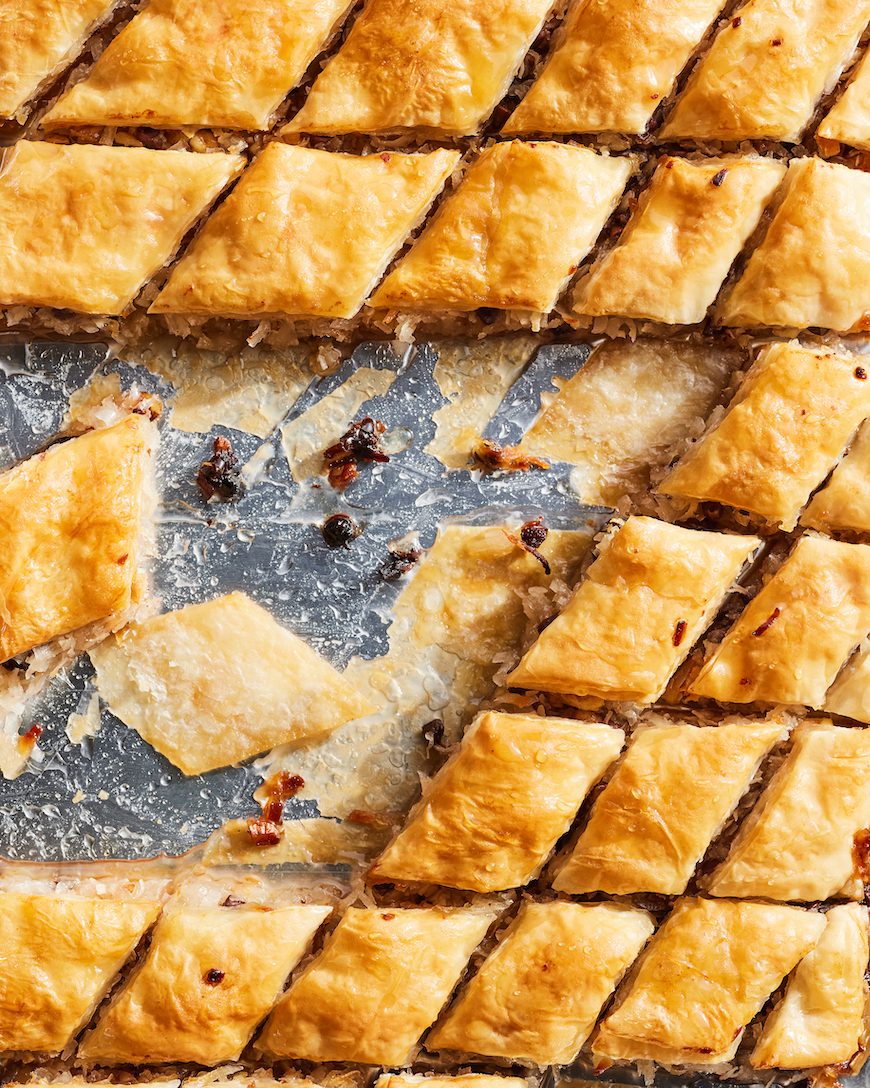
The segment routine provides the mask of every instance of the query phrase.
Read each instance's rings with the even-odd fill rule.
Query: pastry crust
[[[854,76],[845,91],[820,123],[815,137],[850,145],[865,150],[870,149],[870,54],[861,61]]]
[[[732,1059],[746,1026],[785,977],[812,948],[825,928],[824,915],[788,906],[758,903],[688,899],[680,900],[651,943],[622,1003],[604,1020],[591,1045],[595,1059],[628,1060],[649,1059],[667,1063],[711,1065]]]
[[[797,727],[789,756],[771,780],[749,817],[743,822],[725,861],[716,869],[709,882],[709,894],[719,896],[762,897],[775,900],[820,901],[839,896],[858,898],[864,893],[854,849],[855,833],[870,826],[870,729],[836,727],[828,720],[810,720]]]
[[[623,731],[604,725],[560,718],[496,713],[482,714],[468,730],[457,753],[440,772],[404,828],[370,870],[370,881],[431,882],[485,893],[523,886],[537,875],[561,835],[566,832],[585,796],[620,752],[624,742]]]
[[[781,202],[762,242],[752,254],[742,275],[717,309],[717,323],[728,326],[810,328],[815,327],[844,331],[863,329],[867,323],[870,305],[867,286],[870,276],[870,176],[860,171],[814,159],[799,159],[790,163]]]
[[[823,709],[832,713],[870,724],[870,647],[866,645],[856,652],[843,669],[827,694]]]
[[[88,1063],[141,1063],[193,1062],[208,1066],[237,1059],[257,1026],[275,1003],[289,974],[305,952],[316,930],[331,911],[331,906],[295,905],[281,908],[209,907],[168,909],[158,923],[146,959],[127,984],[113,999],[79,1047],[79,1057]]]
[[[349,6],[347,0],[259,0],[255,9],[245,0],[212,0],[205,5],[194,0],[153,0],[110,43],[86,78],[68,90],[41,121],[47,129],[73,125],[167,126],[196,125],[254,130],[268,129],[272,115],[290,89],[297,84]]]
[[[53,75],[57,73],[76,56],[94,27],[108,15],[115,6],[113,0],[0,0],[0,118],[11,118]]]
[[[823,706],[826,693],[845,661],[870,629],[870,546],[838,542],[812,534],[801,537],[789,557],[748,605],[703,666],[688,690],[696,695],[733,703],[761,702]]]
[[[349,909],[319,955],[296,980],[271,1015],[257,1042],[258,1050],[273,1058],[292,1057],[314,1061],[348,1061],[373,1065],[402,1066],[408,1064],[417,1040],[436,1018],[474,950],[497,915],[497,908],[448,909],[437,907]]]
[[[851,56],[870,17],[870,0],[800,0],[784,4],[779,0],[748,0],[721,28],[708,53],[698,65],[661,132],[661,139],[737,140],[762,138],[798,142],[822,94],[831,89]]]
[[[77,898],[56,894],[38,896],[3,891],[0,895],[0,1051],[30,1051],[53,1054],[62,1051],[86,1022],[148,927],[153,923],[161,906],[156,902]]]
[[[681,722],[660,722],[636,733],[626,755],[596,801],[589,820],[552,887],[571,894],[601,891],[616,894],[649,892],[672,895],[682,894],[704,853],[749,786],[765,754],[787,733],[781,721],[732,720],[716,727],[697,727]]]
[[[150,456],[157,439],[154,425],[141,415],[131,415],[118,423],[53,446],[0,476],[0,533],[4,542],[0,555],[0,662],[99,620],[122,614],[144,596],[141,545],[143,502]]]
[[[610,157],[570,144],[508,142],[489,146],[469,168],[458,190],[448,198],[407,255],[402,258],[371,299],[371,306],[404,310],[448,309],[468,312],[480,307],[549,313],[615,207],[634,165],[629,158]]]
[[[712,501],[749,511],[785,530],[793,529],[810,494],[822,482],[862,421],[870,414],[870,382],[860,356],[804,348],[795,342],[774,344],[762,350],[723,419],[680,460],[658,489],[666,494]]]
[[[476,1073],[469,1073],[457,1075],[419,1074],[395,1074],[389,1073],[381,1075],[375,1083],[375,1088],[529,1088],[533,1082],[528,1079],[517,1077],[507,1077]]]
[[[690,530],[645,517],[631,517],[611,535],[563,612],[545,629],[508,678],[511,686],[594,697],[598,699],[652,703],[661,696],[671,676],[709,623],[748,558],[761,542],[756,538]]]
[[[579,904],[555,901],[546,903],[526,902],[496,948],[462,992],[445,1017],[426,1038],[428,1050],[453,1050],[544,1065],[570,1063],[590,1034],[604,1004],[655,928],[652,917],[645,911],[615,904]]]
[[[273,143],[268,145],[233,192],[212,217],[173,272],[167,284],[150,308],[151,313],[179,312],[244,317],[292,315],[350,318],[356,313],[380,279],[385,268],[426,211],[459,159],[457,151],[437,150],[427,154],[377,154],[357,156]]]
[[[44,306],[96,314],[119,315],[127,308],[141,287],[171,258],[186,232],[242,167],[243,159],[239,155],[205,154],[95,145],[64,145],[20,140],[7,151],[0,177],[0,227],[5,241],[0,250],[0,306]]]
[[[578,313],[595,316],[616,315],[675,324],[690,324],[702,321],[715,299],[730,267],[759,222],[765,206],[787,171],[782,163],[758,158],[706,160],[700,163],[666,156],[657,168],[617,246],[599,261],[580,285],[572,307]]]
[[[350,720],[366,716],[376,708],[371,701],[299,637],[276,622],[268,612],[242,593],[237,592],[142,621],[89,652],[97,670],[98,689],[115,714],[187,775],[194,775],[237,762],[281,744],[298,743],[326,735]]]
[[[844,530],[870,534],[870,423],[864,423],[860,429],[846,454],[834,470],[826,485],[813,496],[801,519],[802,524],[826,532]]]
[[[439,0],[369,0],[337,55],[328,62],[299,112],[282,131],[332,134],[393,132],[421,128],[429,133],[453,136],[472,135],[504,95],[552,7],[552,0],[495,0],[483,5],[476,0],[452,0],[447,6]]]
[[[540,75],[501,131],[507,134],[612,132],[642,134],[662,99],[671,92],[678,74],[722,7],[722,0],[684,0],[668,5],[652,0],[578,0],[570,10],[555,45]]]
[[[869,988],[865,978],[870,952],[867,907],[850,904],[833,908],[825,914],[826,927],[816,946],[800,963],[789,981],[784,997],[766,1020],[761,1036],[752,1053],[750,1063],[755,1068],[801,1069],[846,1063],[859,1051],[864,1028],[864,1016]]]

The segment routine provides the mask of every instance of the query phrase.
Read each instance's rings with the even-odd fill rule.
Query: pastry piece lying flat
[[[156,427],[144,416],[132,415],[118,423],[55,445],[0,476],[0,534],[3,538],[0,565],[0,662],[56,638],[105,620],[119,626],[130,608],[140,602],[145,593],[143,524],[151,454],[157,440]]]
[[[825,915],[788,906],[745,902],[686,899],[679,901],[649,947],[623,1001],[606,1017],[591,1044],[596,1061],[649,1059],[674,1064],[712,1065],[733,1058],[746,1026],[783,979],[814,946],[825,928]]]
[[[688,689],[692,694],[734,703],[761,702],[823,706],[826,693],[840,669],[870,629],[870,546],[844,543],[809,534],[800,538],[792,553],[748,605],[703,666]]]
[[[816,159],[800,159],[790,163],[781,201],[763,240],[751,256],[742,275],[717,308],[717,322],[729,326],[810,328],[815,327],[844,331],[864,328],[870,313],[870,179],[866,173]]]
[[[404,310],[473,310],[480,307],[549,313],[580,262],[589,251],[619,199],[634,165],[628,158],[602,156],[582,147],[561,144],[508,142],[489,146],[471,166],[456,192],[447,199],[407,255],[402,258],[371,299],[371,306]]]
[[[553,882],[555,889],[573,894],[601,891],[619,895],[645,891],[674,896],[683,892],[710,843],[749,786],[764,756],[786,732],[781,721],[732,720],[717,727],[696,727],[680,722],[655,724],[636,733],[626,755],[596,801],[589,820],[563,868]]]
[[[198,774],[243,760],[280,744],[297,743],[326,735],[350,720],[368,715],[374,708],[370,700],[295,634],[278,624],[267,611],[240,592],[144,620],[89,652],[97,670],[98,690],[113,712],[188,775]]]
[[[860,356],[808,349],[794,343],[778,343],[763,349],[722,420],[685,454],[658,489],[667,494],[717,502],[748,511],[785,530],[792,530],[812,491],[819,486],[863,420],[870,415],[870,382]]]
[[[823,532],[838,531],[851,531],[861,533],[870,533],[870,423],[865,423],[860,429],[846,454],[834,470],[826,485],[813,496],[801,519],[802,524]],[[865,370],[870,374],[870,366],[865,366]]]
[[[850,904],[833,908],[825,914],[826,928],[815,947],[798,966],[788,983],[785,995],[765,1022],[761,1036],[749,1060],[754,1068],[804,1069],[848,1062],[861,1048],[868,988],[865,978],[870,950],[868,943],[868,909],[862,905]]]
[[[0,1051],[61,1052],[90,1018],[112,982],[160,910],[157,902],[78,898],[56,894],[38,896],[7,892],[0,893]]]
[[[749,817],[744,820],[725,860],[716,870],[709,881],[709,893],[717,896],[762,897],[770,899],[804,901],[823,900],[838,896],[860,898],[863,893],[854,847],[855,834],[870,825],[870,729],[834,727],[829,720],[812,720],[797,726],[790,754],[771,780]]]
[[[447,6],[438,0],[369,0],[337,55],[327,63],[300,111],[282,131],[336,134],[356,132],[375,133],[419,129],[438,134],[456,136],[474,134],[508,88],[552,6],[552,0],[496,0],[482,5],[476,0],[452,0]]]
[[[291,1057],[315,1061],[350,1061],[364,1064],[406,1066],[421,1035],[437,1017],[474,950],[499,912],[496,908],[447,909],[438,907],[348,909],[320,954],[296,980],[274,1010],[256,1044],[261,1053],[274,1058]]]
[[[361,156],[329,152],[271,142],[245,174],[238,186],[212,217],[179,264],[149,312],[181,312],[248,317],[284,314],[352,318],[381,278],[384,270],[426,211],[459,159],[459,152],[443,150],[418,155],[385,153]]]
[[[623,731],[604,725],[559,718],[496,713],[482,714],[468,730],[456,755],[440,771],[402,831],[371,869],[370,881],[431,882],[482,892],[496,891],[525,885],[537,875],[561,835],[567,831],[585,796],[620,752],[624,742]]]
[[[604,1004],[655,928],[649,913],[617,904],[579,904],[555,901],[546,903],[526,902],[496,948],[462,992],[445,1017],[426,1038],[429,1050],[453,1050],[544,1065],[570,1063],[590,1034]]]
[[[848,662],[827,693],[823,709],[832,713],[870,724],[870,648],[865,644]]]
[[[643,133],[660,101],[670,93],[678,74],[722,7],[722,0],[681,0],[666,6],[655,0],[602,0],[596,3],[577,3],[572,6],[541,74],[503,128],[504,133],[585,133],[592,132]]]
[[[644,517],[631,517],[610,535],[565,610],[548,625],[508,678],[511,686],[622,701],[654,702],[663,693],[671,676],[711,621],[729,589],[760,542],[757,538],[691,530]]]
[[[841,143],[864,149],[870,149],[870,55],[865,55],[847,88],[818,126],[816,137]]]
[[[585,316],[615,315],[678,324],[702,322],[741,249],[758,224],[766,204],[787,172],[782,163],[758,158],[712,159],[700,163],[666,156],[657,169],[616,247],[603,257],[580,284],[572,308]]]
[[[256,1028],[277,1000],[288,975],[304,954],[315,932],[332,910],[328,906],[296,905],[272,909],[254,906],[168,908],[156,928],[146,959],[127,984],[115,995],[79,1048],[80,1059],[95,1064],[189,1062],[210,1065],[236,1060]]]
[[[784,7],[778,0],[748,0],[721,28],[708,53],[697,66],[661,133],[661,139],[736,140],[762,138],[798,142],[821,96],[832,87],[852,55],[870,16],[870,0],[799,0]]]
[[[113,315],[122,314],[142,286],[173,256],[184,235],[242,167],[242,156],[89,145],[68,145],[19,141],[8,152],[0,178],[0,227],[5,241],[0,250],[0,304],[64,308],[78,312]]]
[[[268,129],[272,115],[290,89],[298,83],[348,7],[347,0],[261,0],[254,9],[244,0],[212,0],[206,6],[194,0],[154,0],[111,41],[88,76],[68,90],[41,121],[45,129],[73,125],[164,126],[193,125],[260,130]]]
[[[0,118],[10,118],[55,74],[76,57],[94,26],[107,17],[115,6],[114,0],[0,0]]]

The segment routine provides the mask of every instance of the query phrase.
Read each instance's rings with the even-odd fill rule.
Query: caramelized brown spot
[[[203,977],[205,983],[210,986],[216,986],[220,984],[225,977],[225,972],[222,971],[216,968],[210,968]]]
[[[855,378],[862,381],[867,379],[867,370],[863,367],[859,366],[855,368],[854,374]]]
[[[124,565],[127,561],[130,555],[127,553],[118,558],[117,563],[119,565]]]
[[[716,187],[720,187],[723,183],[729,171],[725,168],[721,168],[711,179],[711,184]]]
[[[395,919],[395,914],[391,913],[384,913],[380,915],[383,920],[390,921]]]
[[[853,857],[857,874],[864,884],[870,884],[870,828],[864,828],[855,834],[853,842]]]
[[[261,818],[251,817],[247,821],[247,831],[254,845],[260,847],[276,845],[280,842],[283,834],[283,827]]]
[[[759,637],[765,634],[779,617],[781,615],[781,611],[779,607],[775,607],[772,612],[764,622],[752,632],[754,637]]]
[[[221,904],[222,907],[231,908],[242,906],[246,901],[231,894],[228,894]]]
[[[742,686],[747,686],[750,682],[749,678],[743,678],[739,679],[739,685]]]
[[[337,489],[342,490],[359,475],[359,464],[368,462],[387,463],[390,459],[381,446],[381,437],[386,429],[384,422],[367,416],[351,425],[338,441],[324,451],[323,458],[328,471],[328,482]]]
[[[733,18],[731,24],[733,28],[739,28],[742,24],[742,18],[738,16]]]
[[[383,814],[373,812],[368,810],[354,809],[346,816],[346,821],[350,823],[384,829],[390,829],[393,825],[392,820],[387,816]]]
[[[481,439],[472,450],[472,458],[482,467],[491,471],[499,470],[508,472],[527,471],[532,468],[546,470],[550,468],[550,464],[542,459],[526,454],[517,447],[508,446],[504,447],[487,439]]]
[[[682,643],[687,627],[687,622],[681,619],[677,622],[673,633],[672,640],[673,645],[677,647]]]
[[[215,498],[223,502],[229,502],[237,497],[241,489],[238,468],[238,459],[229,440],[222,435],[214,439],[212,457],[201,464],[196,477],[196,484],[206,501]]]
[[[782,38],[773,38],[770,43],[772,47],[778,47],[782,45]]]

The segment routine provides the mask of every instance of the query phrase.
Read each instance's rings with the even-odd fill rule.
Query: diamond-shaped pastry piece
[[[268,129],[273,112],[292,87],[296,85],[348,7],[348,0],[259,0],[255,7],[243,0],[152,0],[110,43],[86,78],[68,90],[41,121],[46,128],[80,125],[102,125],[160,127],[190,125],[257,130]]]
[[[667,141],[690,139],[734,141],[762,138],[798,142],[821,96],[833,86],[851,56],[870,17],[870,0],[797,0],[784,6],[781,0],[747,0],[721,27],[710,49],[697,66],[660,134]]]
[[[562,902],[537,903],[525,901],[510,928],[442,1020],[426,1039],[428,1050],[451,1050],[543,1065],[570,1063],[592,1030],[603,1005],[654,930],[653,920],[646,911],[610,903],[585,904]]]
[[[870,534],[870,423],[865,422],[856,435],[850,447],[831,475],[824,487],[816,492],[800,519],[802,524],[826,532],[844,530]],[[870,366],[864,366],[865,371],[870,375]]]
[[[870,322],[870,176],[862,171],[808,157],[791,161],[780,202],[762,242],[750,257],[740,278],[717,307],[716,319],[719,324],[738,327],[824,328],[842,331],[859,330]]]
[[[3,891],[0,895],[0,1051],[61,1052],[88,1020],[139,941],[159,912],[158,902],[81,898],[58,894],[34,895]]]
[[[401,310],[473,310],[480,307],[548,313],[593,244],[620,197],[633,167],[631,159],[599,155],[585,148],[564,144],[509,142],[488,147],[469,168],[457,191],[447,198],[426,229],[373,296],[371,306]]]
[[[866,150],[870,148],[870,53],[861,62],[854,76],[844,92],[818,126],[816,136]]]
[[[761,541],[754,537],[690,530],[646,517],[631,517],[611,534],[565,609],[546,627],[509,677],[509,686],[587,696],[600,700],[654,702],[663,692],[671,676],[712,619],[744,565]]]
[[[702,321],[716,297],[735,258],[758,223],[767,202],[787,171],[781,163],[762,159],[714,159],[697,162],[667,157],[659,166],[615,248],[599,261],[580,285],[572,306],[578,313],[596,316],[616,315],[675,324],[688,324]]]
[[[4,241],[0,251],[0,306],[44,306],[97,314],[122,314],[142,286],[171,258],[186,232],[243,166],[239,155],[193,153],[95,145],[72,145],[19,141],[8,152],[0,178],[0,232]]]
[[[591,1044],[595,1059],[627,1060],[650,1059],[665,1063],[711,1065],[730,1060],[739,1046],[745,1027],[789,972],[813,948],[825,928],[824,915],[789,906],[726,900],[680,899],[648,947],[624,1000],[606,1017]]]
[[[665,5],[658,0],[598,0],[594,3],[573,3],[542,71],[502,130],[505,134],[609,132],[643,134],[655,110],[671,91],[679,73],[723,5],[722,0],[677,0]]]
[[[387,265],[425,213],[459,159],[458,151],[439,150],[422,154],[384,153],[361,156],[328,152],[272,142],[248,170],[234,191],[213,215],[173,273],[149,312],[176,312],[244,317],[286,315],[352,318],[379,281]]]
[[[419,129],[442,135],[472,135],[504,95],[552,7],[552,0],[492,0],[485,4],[472,0],[369,0],[337,55],[329,61],[315,83],[303,107],[283,131],[336,134],[354,132],[372,133]]]
[[[777,343],[762,350],[723,419],[684,455],[658,488],[666,494],[713,501],[751,512],[784,529],[791,531],[812,491],[818,487],[842,453],[861,422],[870,415],[870,386],[861,356],[807,348],[795,343]]]
[[[845,666],[827,693],[823,709],[832,713],[858,721],[870,724],[870,647],[866,644],[855,653]]]
[[[248,758],[279,744],[297,743],[326,735],[338,727],[375,709],[371,701],[295,634],[278,624],[269,613],[239,592],[141,621],[89,652],[97,670],[98,689],[114,713],[187,774],[198,774]]]
[[[749,604],[702,667],[689,689],[693,694],[732,703],[765,702],[822,707],[826,693],[844,662],[870,630],[870,546],[838,542],[811,534],[802,537],[789,556]]]
[[[56,638],[116,615],[120,617],[144,595],[143,555],[144,501],[150,456],[157,437],[153,424],[140,415],[133,415],[116,424],[55,445],[0,476],[0,624],[0,662]]]

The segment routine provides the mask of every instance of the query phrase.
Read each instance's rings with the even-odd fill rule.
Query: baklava
[[[831,713],[850,718],[856,721],[870,724],[870,646],[865,642],[848,662],[827,693],[823,709]]]
[[[802,524],[823,532],[834,532],[843,531],[861,534],[870,533],[870,423],[864,422],[843,458],[837,465],[824,487],[815,493],[801,518]],[[870,375],[870,365],[861,368]]]
[[[870,149],[870,59],[865,56],[844,92],[818,126],[816,136],[819,142],[826,140],[853,146],[865,150]]]

